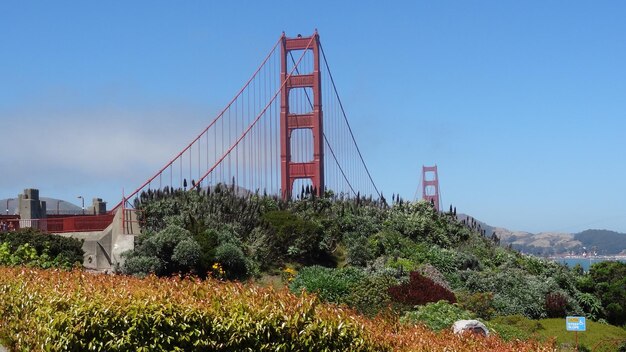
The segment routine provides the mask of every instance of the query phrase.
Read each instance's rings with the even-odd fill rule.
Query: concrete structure
[[[88,208],[87,213],[87,214],[96,215],[101,215],[106,214],[106,204],[108,203],[104,202],[101,198],[93,198],[92,201],[92,206]]]
[[[23,194],[18,194],[18,213],[21,219],[26,220],[37,219],[41,219],[46,217],[46,202],[39,199],[39,189],[25,189]]]
[[[120,255],[125,251],[134,249],[134,237],[140,233],[135,211],[131,209],[123,209],[119,207],[112,222],[104,231],[62,233],[58,235],[83,240],[84,261],[83,263],[85,268],[98,271],[111,272],[123,264],[123,259]]]

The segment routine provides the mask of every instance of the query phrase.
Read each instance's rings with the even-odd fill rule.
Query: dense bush
[[[44,271],[19,268],[0,268],[0,339],[10,350],[131,351],[165,350],[206,351],[423,351],[441,350],[462,351],[554,351],[553,344],[531,341],[506,343],[495,337],[454,336],[448,331],[437,334],[424,328],[401,326],[382,318],[366,319],[340,307],[322,304],[314,297],[306,295],[296,296],[286,292],[235,283],[225,283],[210,279],[205,281],[177,278],[161,279],[151,276],[146,279],[139,279],[127,276],[87,275],[82,272]]]
[[[445,301],[441,301],[434,303],[429,303],[418,308],[417,310],[408,312],[401,318],[401,322],[407,324],[414,324],[421,323],[433,330],[438,331],[445,329],[450,329],[454,323],[459,320],[464,320],[473,319],[472,314],[455,304],[451,304]]]
[[[123,273],[141,276],[152,274],[163,276],[190,273],[203,277],[214,272],[214,264],[219,263],[224,272],[224,276],[229,279],[243,279],[255,273],[255,266],[243,251],[241,242],[233,233],[231,228],[226,227],[220,232],[210,229],[194,235],[189,231],[176,224],[176,219],[168,218],[170,224],[158,232],[147,232],[137,237],[134,250],[122,253],[126,259],[121,269]]]
[[[548,318],[561,318],[566,316],[567,310],[567,297],[563,293],[557,292],[551,292],[546,295],[545,300],[545,305],[546,311]]]
[[[82,265],[84,253],[82,249],[82,241],[72,238],[55,235],[45,234],[33,229],[23,229],[16,232],[10,232],[0,233],[0,265],[27,265],[44,268],[48,268],[52,267],[69,269],[76,265]]]
[[[398,284],[398,280],[390,275],[370,275],[352,285],[348,295],[344,298],[343,302],[352,308],[356,309],[358,312],[368,316],[373,316],[389,312],[392,307],[392,302],[388,290],[390,287]]]
[[[323,301],[337,303],[346,303],[347,297],[358,284],[365,280],[366,276],[363,271],[355,268],[334,269],[317,266],[303,267],[291,282],[289,287],[292,292],[298,293],[304,290],[310,293],[315,293]]]
[[[323,228],[317,223],[287,211],[271,211],[264,214],[263,218],[269,225],[272,235],[276,237],[274,242],[278,247],[279,253],[285,255],[292,260],[308,264],[315,263],[327,260],[330,256],[329,254],[321,244],[323,237]]]
[[[189,231],[176,225],[170,225],[158,232],[148,232],[138,237],[136,241],[135,250],[124,253],[126,260],[122,269],[126,274],[133,274],[144,276],[150,273],[161,275],[169,275],[180,272],[188,272],[195,268],[199,261],[200,257],[200,246],[192,237]],[[185,254],[193,254],[189,257],[182,256]]]
[[[262,272],[272,274],[289,265],[296,267],[315,265],[330,267],[354,266],[364,268],[367,275],[390,275],[399,279],[405,279],[408,272],[427,267],[434,269],[423,273],[440,285],[458,292],[467,291],[469,298],[482,292],[493,292],[493,299],[488,304],[477,299],[463,302],[464,307],[482,316],[521,314],[535,318],[549,316],[546,294],[559,291],[565,299],[565,313],[585,314],[589,317],[606,318],[608,303],[598,309],[599,295],[605,296],[601,302],[612,302],[613,322],[622,310],[619,300],[619,290],[607,295],[603,290],[597,290],[592,280],[578,277],[575,272],[555,263],[520,254],[508,248],[499,247],[497,241],[481,235],[474,220],[458,221],[453,213],[439,213],[427,202],[406,202],[395,196],[392,204],[367,198],[346,199],[326,193],[327,197],[313,197],[305,191],[297,201],[284,201],[274,197],[249,193],[232,186],[219,185],[206,191],[185,192],[178,190],[153,191],[142,194],[136,205],[142,212],[148,233],[159,233],[171,224],[186,230],[199,247],[189,240],[177,250],[178,254],[163,258],[141,255],[130,261],[127,267],[169,275],[177,271],[203,276],[208,272],[216,273],[212,266],[218,263],[226,272],[221,276],[230,279],[244,279]],[[222,239],[225,232],[231,237],[227,242]],[[142,251],[142,240],[138,238],[138,250]]]
[[[493,306],[493,302],[494,294],[491,292],[478,292],[472,293],[465,291],[460,291],[457,295],[459,306],[464,309],[472,312],[478,317],[482,319],[488,320],[492,318],[495,314],[495,310]]]
[[[509,269],[497,272],[493,271],[476,272],[472,271],[461,272],[462,284],[456,289],[465,289],[472,293],[481,292],[493,292],[493,306],[496,315],[512,315],[521,314],[534,319],[547,317],[545,298],[549,293],[558,291],[564,296],[567,302],[565,310],[567,314],[583,314],[574,297],[569,296],[566,292],[562,291],[554,279],[550,277],[543,277],[531,275],[520,269]]]
[[[422,275],[418,272],[415,271],[410,273],[409,281],[389,288],[388,291],[392,299],[397,302],[407,305],[413,306],[418,305],[423,305],[430,302],[436,302],[444,299],[450,303],[455,303],[456,299],[453,293],[442,286],[434,282],[433,280]]]
[[[590,276],[593,283],[592,293],[599,297],[606,315],[607,321],[618,326],[626,324],[626,263],[620,262],[611,262],[607,261],[592,265],[588,275]]]

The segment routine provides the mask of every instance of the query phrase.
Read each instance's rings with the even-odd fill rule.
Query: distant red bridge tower
[[[312,37],[306,37],[288,38],[283,35],[281,49],[281,79],[282,83],[280,125],[281,143],[281,182],[282,198],[287,199],[291,198],[294,182],[298,179],[310,179],[314,190],[318,194],[324,194],[324,165],[322,111],[321,90],[319,36],[316,31]],[[297,129],[308,129],[312,132],[313,152],[312,160],[297,162],[292,161],[292,132]],[[313,63],[312,72],[296,72],[290,75],[288,73],[288,56],[290,51],[308,50],[312,51]],[[307,96],[312,106],[311,112],[293,112],[290,108],[290,94],[296,89],[310,89],[311,97]]]
[[[422,166],[422,199],[432,203],[437,211],[441,211],[440,202],[441,201],[440,197],[439,182],[437,169],[437,165],[432,166]]]

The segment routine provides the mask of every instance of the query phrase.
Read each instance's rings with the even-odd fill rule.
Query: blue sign
[[[586,322],[585,317],[566,316],[566,330],[569,331],[586,331]]]

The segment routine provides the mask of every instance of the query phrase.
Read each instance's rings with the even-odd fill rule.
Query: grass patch
[[[586,325],[586,332],[578,332],[578,338],[579,346],[583,346],[592,351],[617,351],[618,347],[620,343],[626,342],[626,329],[607,324],[603,324],[587,320]],[[536,331],[539,336],[546,338],[555,337],[558,345],[566,348],[575,344],[575,332],[566,331],[565,322],[565,318],[558,318],[554,319],[543,319],[538,321],[543,328]]]

